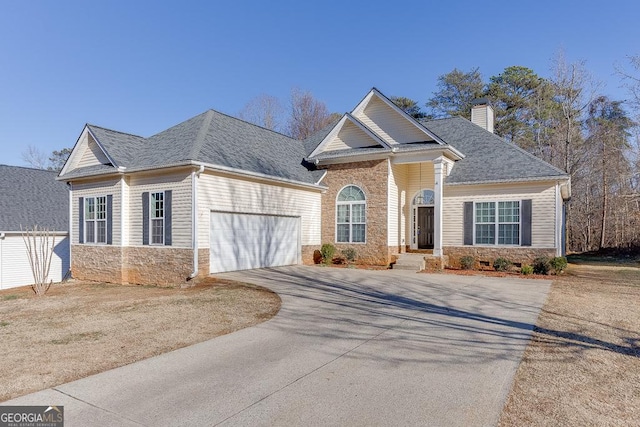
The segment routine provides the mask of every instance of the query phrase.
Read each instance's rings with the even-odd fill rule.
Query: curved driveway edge
[[[524,350],[549,288],[550,281],[413,273],[397,271],[372,271],[295,266],[223,274],[224,278],[258,284],[276,291],[284,301],[279,315],[261,324],[166,354],[3,403],[7,405],[65,405],[66,426],[99,425],[389,425],[488,426],[496,424]]]

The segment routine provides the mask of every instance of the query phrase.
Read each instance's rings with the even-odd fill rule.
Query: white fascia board
[[[59,177],[67,172],[68,166],[73,163],[78,155],[78,146],[81,140],[86,137],[86,135],[88,132],[88,127],[89,126],[85,125],[80,135],[77,139],[71,152],[63,167],[57,176]]]
[[[533,177],[513,179],[493,180],[485,180],[481,181],[465,182],[445,183],[445,185],[450,186],[478,185],[497,184],[505,184],[514,183],[512,184],[537,182],[542,183],[551,183],[555,184],[558,180],[558,176],[551,176],[549,177]]]
[[[316,183],[316,185],[320,186],[320,184],[324,179],[326,176],[328,172],[328,171],[324,170],[326,171],[323,171],[323,175],[320,178]]]
[[[400,164],[415,163],[423,161],[433,160],[439,157],[442,157],[452,163],[456,160],[461,160],[465,156],[456,150],[451,150],[450,147],[441,147],[437,146],[432,148],[424,148],[420,150],[400,152],[392,152],[392,163]]]
[[[333,137],[335,137],[344,124],[347,119],[347,114],[344,114],[340,120],[313,151],[308,157],[311,158],[322,152],[324,148]]]

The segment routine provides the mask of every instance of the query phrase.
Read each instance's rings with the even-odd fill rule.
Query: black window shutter
[[[142,213],[143,217],[142,222],[142,228],[143,226],[142,235],[143,245],[149,245],[149,192],[142,192]]]
[[[532,199],[521,200],[521,246],[532,246]]]
[[[463,220],[464,226],[464,245],[473,245],[473,202],[464,202]]]
[[[79,200],[79,219],[78,240],[80,244],[84,243],[84,199],[85,198],[81,197],[77,200]]]
[[[172,191],[167,189],[164,193],[164,240],[165,245],[170,246],[172,245]]]
[[[112,213],[113,195],[106,195],[106,211],[107,219],[106,217],[107,224],[107,228],[106,233],[107,231],[106,242],[108,244],[112,244],[112,238],[113,224]]]

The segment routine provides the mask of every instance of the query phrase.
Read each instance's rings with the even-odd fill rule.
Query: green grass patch
[[[18,295],[14,294],[8,294],[10,295],[5,295],[2,297],[3,301],[14,300],[21,298]]]
[[[9,325],[10,323],[6,321],[0,321],[0,327],[5,327]]]

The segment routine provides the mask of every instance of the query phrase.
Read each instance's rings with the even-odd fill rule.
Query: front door
[[[434,249],[434,207],[418,207],[418,249]]]

